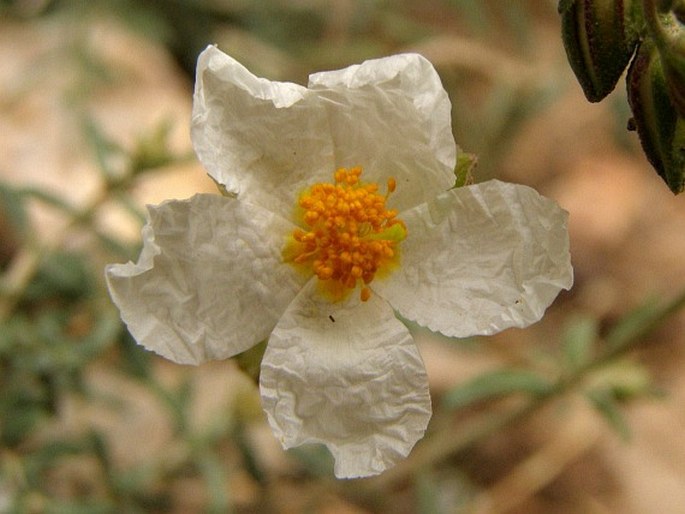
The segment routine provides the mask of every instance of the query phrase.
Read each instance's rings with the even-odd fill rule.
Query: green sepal
[[[477,156],[474,154],[466,153],[458,149],[458,153],[457,160],[454,171],[455,177],[455,181],[454,188],[462,187],[473,183],[473,178],[472,173],[477,164]]]
[[[631,58],[637,45],[640,29],[641,17],[637,0],[561,0],[558,5],[562,27],[562,38],[569,62],[588,100],[592,102],[599,102],[613,90]]]
[[[649,34],[655,42],[661,58],[666,82],[672,102],[681,117],[685,117],[685,26],[683,22],[685,15],[685,7],[682,2],[671,3],[671,5],[658,6],[656,0],[645,0],[645,17]]]
[[[685,182],[685,124],[678,114],[671,99],[665,77],[661,57],[652,41],[645,41],[641,45],[629,69],[627,77],[627,94],[633,117],[631,123],[637,131],[644,151],[649,161],[671,190],[676,194],[682,192]]]

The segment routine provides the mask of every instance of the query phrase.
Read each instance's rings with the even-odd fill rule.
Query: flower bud
[[[630,127],[637,130],[644,152],[652,165],[674,193],[680,193],[683,189],[685,178],[685,122],[677,113],[670,98],[660,55],[653,43],[646,41],[641,44],[628,72],[627,79],[628,100],[633,114]]]
[[[674,105],[681,117],[685,117],[685,24],[685,1],[680,0],[661,2],[658,6],[656,0],[646,0],[645,5],[645,18],[650,35],[653,37],[660,54],[667,86]]]
[[[637,20],[642,19],[639,13],[640,5],[639,0],[560,0],[558,8],[561,16],[563,41],[569,62],[588,100],[597,103],[612,91],[632,56],[638,40]]]

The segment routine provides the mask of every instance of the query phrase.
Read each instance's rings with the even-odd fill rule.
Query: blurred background
[[[685,282],[685,200],[672,195],[643,157],[635,134],[625,130],[629,114],[623,83],[602,104],[588,104],[565,59],[555,0],[441,0],[0,0],[0,485],[0,512],[35,513],[505,513],[685,513],[685,317],[680,310]],[[145,204],[216,190],[193,155],[188,133],[196,55],[212,42],[260,76],[304,83],[308,74],[399,52],[420,52],[436,66],[453,104],[453,131],[459,146],[478,157],[474,180],[494,178],[531,185],[570,212],[571,247],[576,277],[574,289],[560,296],[542,321],[526,330],[510,330],[491,338],[448,340],[412,326],[427,367],[435,413],[426,435],[407,460],[377,478],[336,482],[326,450],[311,446],[284,453],[266,425],[255,383],[254,357],[191,367],[175,365],[137,347],[123,327],[103,285],[103,265],[137,258]]]

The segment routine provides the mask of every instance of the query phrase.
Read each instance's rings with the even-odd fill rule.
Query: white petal
[[[306,443],[324,443],[335,457],[335,475],[341,479],[378,474],[408,454],[414,445],[423,435],[431,414],[427,379],[420,355],[405,326],[395,318],[391,308],[376,295],[363,304],[355,296],[347,302],[332,304],[318,294],[313,280],[292,303],[272,333],[262,363],[260,385],[263,404],[271,427],[286,449]]]
[[[298,195],[313,183],[332,180],[333,172],[339,167],[363,166],[364,180],[385,183],[390,175],[396,179],[399,188],[392,198],[391,207],[403,210],[429,199],[453,185],[456,148],[451,132],[450,103],[437,74],[428,61],[414,53],[370,61],[340,71],[319,73],[310,77],[311,90],[291,83],[274,82],[255,76],[231,57],[211,45],[198,58],[191,133],[197,155],[211,176],[230,191],[289,218]]]
[[[265,339],[306,279],[281,262],[280,252],[287,233],[293,228],[289,223],[267,211],[245,203],[215,195],[197,195],[188,200],[166,202],[156,207],[149,207],[149,222],[143,229],[144,246],[137,263],[115,264],[107,267],[106,276],[110,293],[133,337],[142,345],[176,362],[197,364],[206,360],[228,358]]]
[[[325,180],[330,181],[335,170],[332,143],[326,111],[316,97],[303,87],[292,83],[273,82],[253,75],[239,63],[211,45],[199,55],[197,68],[191,131],[194,148],[200,160],[211,176],[230,191],[286,217],[290,216],[298,194],[313,182]]]
[[[403,316],[446,336],[463,337],[480,334],[491,334],[512,326],[523,327],[539,320],[561,289],[569,289],[574,281],[570,260],[566,213],[554,202],[541,196],[531,188],[492,180],[481,184],[452,190],[439,196],[433,201],[398,216],[407,224],[408,236],[401,244],[401,265],[387,279],[373,282],[373,290],[384,297]]]
[[[417,54],[402,54],[380,59],[372,60],[337,71],[320,73],[310,76],[309,87],[325,100],[334,145],[337,166],[363,166],[366,180],[384,183],[390,175],[396,179],[398,187],[392,198],[392,206],[401,211],[427,200],[453,186],[455,178],[453,173],[456,160],[456,147],[452,134],[450,101],[433,66],[424,58]]]

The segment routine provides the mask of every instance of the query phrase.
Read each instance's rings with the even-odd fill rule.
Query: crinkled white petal
[[[425,201],[453,185],[456,148],[451,132],[449,100],[435,71],[428,61],[416,54],[408,54],[370,61],[342,70],[311,75],[309,89],[290,83],[275,82],[256,77],[235,60],[211,45],[198,58],[191,133],[197,155],[211,176],[229,190],[284,216],[289,216],[299,194],[313,183],[332,180],[333,172],[339,167],[363,166],[364,180],[385,183],[390,175],[396,179],[399,189],[393,198],[392,206],[401,210]]]
[[[423,435],[431,415],[427,378],[419,352],[405,326],[396,319],[390,306],[376,295],[363,304],[356,295],[344,303],[331,303],[317,293],[316,280],[312,280],[290,306],[272,333],[262,363],[260,386],[263,405],[272,429],[286,449],[306,443],[324,443],[335,457],[335,475],[340,478],[351,478],[378,474],[408,454],[414,445]]]
[[[372,282],[373,290],[384,297],[402,316],[448,336],[459,337],[491,334],[512,326],[523,327],[539,320],[561,289],[569,289],[573,281],[573,272],[570,260],[566,213],[555,202],[540,195],[531,188],[492,180],[484,183],[452,190],[440,195],[433,201],[399,215],[407,226],[408,236],[401,244],[400,265],[387,279]]]
[[[392,198],[392,207],[401,211],[428,200],[454,185],[454,168],[456,160],[456,147],[452,134],[450,101],[437,73],[429,61],[417,54],[402,54],[373,60],[338,71],[318,73],[310,76],[309,87],[323,99],[328,115],[335,152],[336,166],[361,165],[364,170],[364,180],[384,183],[390,175],[396,179],[398,187]]]
[[[155,207],[149,207],[149,220],[143,229],[144,246],[137,263],[109,265],[105,272],[110,293],[132,335],[141,345],[175,362],[196,364],[211,359],[223,359],[241,352],[267,337],[287,306],[303,285],[304,279],[289,266],[282,263],[280,253],[287,233],[293,229],[290,223],[261,208],[217,195],[197,195],[185,201],[169,201]]]
[[[334,151],[326,111],[316,97],[304,87],[291,83],[275,82],[256,77],[239,63],[212,45],[199,55],[197,67],[191,130],[192,141],[198,157],[211,176],[233,193],[287,217],[291,214],[298,194],[313,182],[330,179],[334,170]]]

